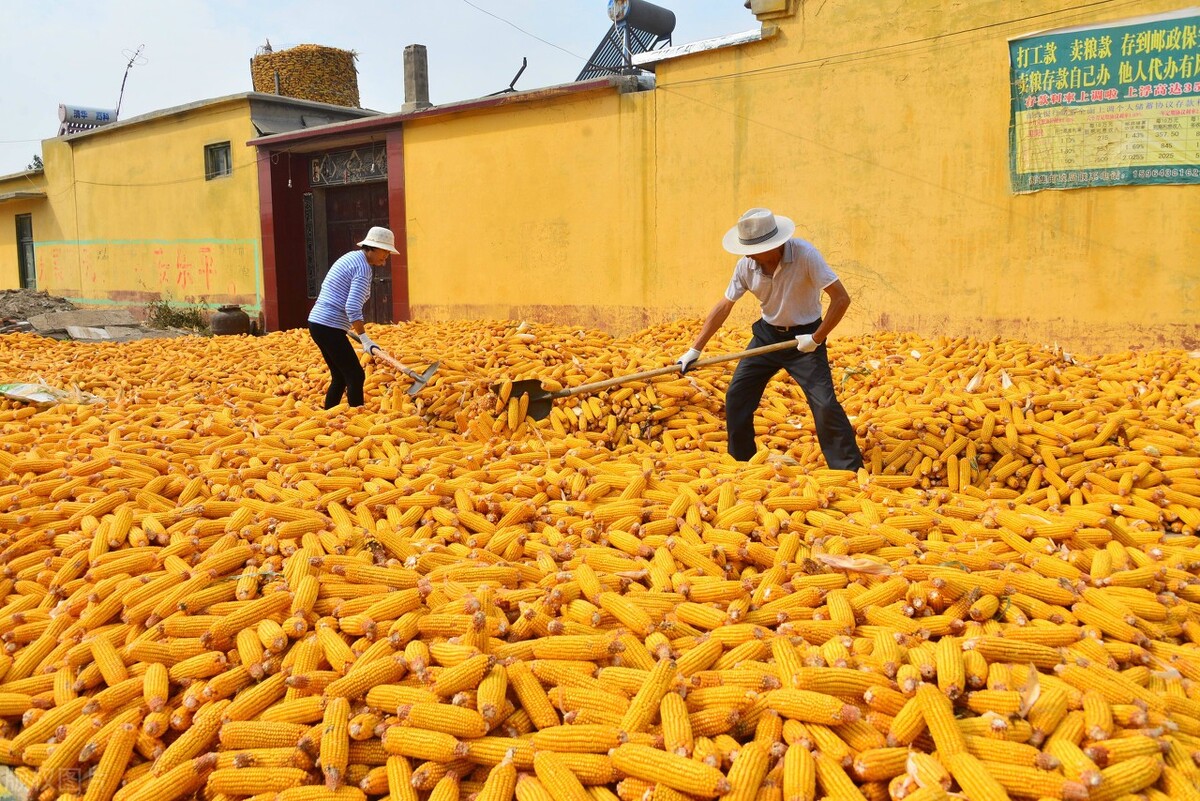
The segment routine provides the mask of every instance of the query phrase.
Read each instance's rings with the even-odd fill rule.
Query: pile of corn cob
[[[357,56],[355,52],[312,44],[300,44],[287,49],[255,55],[251,60],[251,74],[254,92],[276,94],[276,78],[280,95],[355,108],[361,107],[355,62]]]
[[[807,410],[789,381],[776,382],[765,397],[759,435],[778,455],[740,464],[723,455],[722,397],[731,366],[556,402],[562,413],[538,423],[499,403],[491,385],[529,376],[571,386],[669,363],[695,326],[660,327],[620,341],[595,332],[495,322],[404,326],[370,332],[410,365],[443,360],[435,379],[413,400],[402,378],[370,365],[366,409],[317,411],[327,373],[305,333],[90,346],[17,335],[0,339],[0,361],[27,371],[14,377],[103,395],[106,405],[35,408],[0,400],[0,758],[42,798],[207,799],[727,799],[1200,799],[1200,465],[1194,414],[1200,371],[1189,353],[1122,354],[1086,360],[1023,342],[929,341],[886,334],[831,343],[835,377],[872,469],[859,474],[823,469]],[[709,350],[737,350],[745,343],[726,333]]]

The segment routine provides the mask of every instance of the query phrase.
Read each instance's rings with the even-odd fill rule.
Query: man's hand
[[[373,355],[378,351],[382,351],[381,347],[370,338],[367,334],[364,333],[357,336],[362,347],[363,352],[369,355]]]
[[[689,370],[692,365],[701,355],[702,351],[698,350],[694,348],[690,348],[687,352],[680,357],[677,361],[680,367],[680,372],[684,374]]]
[[[801,334],[796,337],[797,343],[797,350],[803,353],[810,353],[816,350],[821,345],[809,334]]]

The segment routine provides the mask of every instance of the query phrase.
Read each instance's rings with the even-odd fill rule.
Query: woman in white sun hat
[[[334,262],[324,279],[318,296],[308,318],[310,333],[330,370],[331,379],[323,407],[328,409],[340,403],[344,393],[349,407],[363,406],[365,374],[347,332],[353,330],[358,336],[363,352],[373,355],[383,350],[365,333],[362,309],[370,293],[373,269],[385,265],[390,254],[396,254],[393,232],[386,227],[371,227],[365,238],[358,244],[360,249],[347,253]]]
[[[741,256],[723,297],[712,307],[692,347],[677,361],[683,373],[699,358],[706,344],[724,323],[737,300],[748,291],[760,302],[762,318],[752,325],[753,336],[748,349],[795,338],[798,348],[741,359],[725,395],[729,453],[741,462],[751,459],[756,451],[753,418],[769,380],[782,369],[801,385],[811,409],[821,449],[830,468],[856,470],[864,465],[855,432],[836,396],[825,342],[850,305],[849,294],[813,244],[792,236],[796,228],[792,220],[760,207],[746,211],[722,239],[725,250]],[[829,297],[828,311],[822,316],[822,291]]]

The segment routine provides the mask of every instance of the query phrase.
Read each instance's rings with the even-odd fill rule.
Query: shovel
[[[374,354],[373,358],[380,359],[413,380],[413,384],[406,392],[411,396],[415,396],[428,382],[440,365],[440,361],[435,362],[426,369],[423,373],[419,373],[398,361],[381,349],[378,353]],[[352,338],[361,342],[357,333],[351,330],[347,332]]]
[[[524,394],[529,396],[527,415],[535,420],[541,420],[549,415],[555,399],[571,397],[630,382],[642,380],[679,371],[678,363],[646,371],[555,391],[544,390],[539,379],[520,380],[512,383],[510,398]],[[796,347],[795,341],[784,341],[737,352],[703,358],[693,362],[692,368],[705,366]],[[501,385],[497,384],[491,388],[499,394]]]

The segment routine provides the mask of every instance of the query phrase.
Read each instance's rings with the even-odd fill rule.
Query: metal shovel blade
[[[542,388],[540,380],[534,379],[513,381],[511,389],[510,398],[518,398],[523,394],[528,395],[529,399],[527,409],[527,415],[535,420],[542,420],[550,415],[554,394]],[[493,386],[493,391],[499,392],[499,385]]]
[[[413,379],[413,383],[410,387],[407,392],[411,396],[415,396],[428,382],[440,365],[440,361],[436,361],[423,372],[419,374],[411,370],[407,371],[408,376]]]

